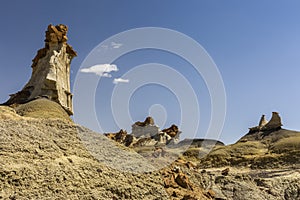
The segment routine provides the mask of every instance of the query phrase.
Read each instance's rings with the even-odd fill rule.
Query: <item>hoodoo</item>
[[[261,131],[272,131],[281,129],[282,124],[281,119],[278,112],[272,112],[272,117],[270,121],[269,122],[265,119],[265,115],[262,115],[261,119],[260,120],[259,125],[254,127],[249,128],[249,133],[253,133]]]
[[[73,49],[67,42],[68,39],[67,36],[68,27],[64,25],[60,24],[55,26],[49,25],[46,32],[45,47],[39,50],[38,50],[37,54],[33,60],[32,67],[32,74],[30,79],[23,89],[15,94],[10,95],[10,99],[4,105],[22,104],[38,98],[43,97],[47,98],[61,105],[66,111],[69,115],[73,115],[72,98],[72,94],[70,88],[70,64],[72,60],[77,54]]]

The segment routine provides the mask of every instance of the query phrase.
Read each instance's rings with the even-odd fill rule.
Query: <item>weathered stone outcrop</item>
[[[171,144],[169,143],[175,144],[179,142],[179,139],[181,131],[179,129],[175,124],[171,125],[171,127],[164,129],[161,131],[159,127],[155,125],[154,119],[151,117],[147,117],[144,122],[139,122],[141,121],[135,122],[132,126],[132,135],[137,138],[147,138],[150,140],[147,140],[149,144],[155,143],[164,144]],[[149,141],[152,140],[154,141]]]
[[[164,129],[161,131],[167,134],[172,138],[179,139],[179,138],[181,131],[179,131],[178,125],[177,127],[174,123],[173,125],[170,125],[172,126],[166,129]]]
[[[128,147],[129,146],[133,143],[135,139],[132,135],[126,133],[128,132],[122,129],[119,132],[115,133],[105,133],[104,135],[109,138],[116,141],[117,142],[123,144]]]
[[[132,126],[132,132],[131,134],[127,134],[127,132],[122,130],[116,133],[106,133],[105,136],[120,143],[125,145],[126,146],[138,147],[149,146],[162,146],[170,144],[177,144],[179,141],[180,134],[181,132],[178,127],[174,124],[170,127],[162,130],[161,132],[160,128],[156,125],[155,124],[154,119],[151,117],[147,117],[144,122],[139,122],[141,121],[135,122]]]
[[[278,112],[273,112],[272,115],[272,117],[270,121],[264,126],[263,127],[262,129],[265,130],[275,130],[280,129],[282,125],[281,118],[282,117],[280,117]]]
[[[180,138],[181,131],[179,129],[174,123],[171,127],[164,129],[158,133],[158,134],[154,136],[154,139],[160,143],[167,144],[177,144],[179,142]]]
[[[67,33],[68,29],[67,26],[61,24],[56,26],[49,25],[46,32],[45,47],[39,50],[37,54],[33,60],[32,67],[32,74],[29,82],[25,85],[23,89],[15,94],[10,95],[10,99],[4,105],[21,104],[25,103],[40,97],[45,97],[60,104],[67,112],[71,116],[73,113],[72,100],[72,96],[70,88],[70,65],[71,61],[77,54],[69,44],[67,44]]]
[[[158,134],[159,134],[160,131],[158,126],[156,126],[152,117],[147,117],[144,122],[139,122],[141,121],[135,122],[132,126],[132,134],[133,136],[138,138],[141,137],[152,137]]]
[[[140,122],[140,121],[135,122],[134,126],[135,125],[144,127],[145,126],[151,125],[154,126],[155,125],[154,120],[152,117],[148,116],[145,120],[144,122]]]
[[[172,139],[173,138],[166,133],[164,132],[159,132],[158,134],[153,137],[153,139],[159,143],[164,144],[169,144],[169,143]]]
[[[259,123],[259,127],[261,127],[265,126],[268,122],[265,117],[265,115],[262,115],[262,116]]]
[[[193,182],[189,179],[194,177],[190,176],[195,173],[195,169],[194,167],[190,168],[187,166],[191,166],[191,163],[183,160],[178,159],[175,161],[169,166],[161,170],[160,171],[161,174],[164,180],[164,185],[167,192],[170,196],[171,198],[169,199],[174,199],[174,200],[178,199],[182,200],[186,199],[186,200],[209,199],[214,199],[209,193],[213,194],[213,191],[209,190],[209,192],[204,190],[203,187],[198,184],[200,180]]]
[[[272,117],[270,121],[269,122],[265,119],[265,115],[262,115],[262,116],[259,122],[259,125],[251,128],[249,128],[249,133],[253,133],[261,131],[269,131],[276,130],[280,129],[282,125],[281,120],[281,119],[278,112],[272,112]]]

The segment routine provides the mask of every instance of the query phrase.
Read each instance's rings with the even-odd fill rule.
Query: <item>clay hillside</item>
[[[283,129],[281,119],[278,113],[274,112],[269,122],[263,115],[257,126],[250,128],[248,133],[233,145],[225,145],[220,141],[204,139],[189,139],[180,138],[180,128],[174,124],[169,127],[158,127],[152,117],[147,117],[144,121],[133,123],[131,133],[121,130],[116,133],[96,133],[73,122],[70,117],[73,113],[72,102],[72,95],[70,89],[70,66],[72,58],[77,54],[67,42],[67,25],[49,25],[46,31],[45,47],[38,51],[32,65],[32,76],[22,90],[12,95],[8,100],[0,106],[0,199],[92,199],[109,200],[126,199],[163,200],[167,199],[182,200],[203,200],[207,199],[226,200],[250,200],[254,199],[295,200],[300,199],[300,132]]]

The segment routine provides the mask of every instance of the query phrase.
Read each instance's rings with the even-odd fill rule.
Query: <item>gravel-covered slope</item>
[[[123,170],[118,170],[107,166],[105,162],[101,162],[93,156],[86,148],[80,136],[80,132],[92,136],[95,142],[99,141],[99,145],[95,148],[106,156],[110,155],[111,157],[115,158],[119,156],[127,156],[131,162],[139,163],[140,171],[144,168],[149,168],[148,164],[143,162],[142,158],[136,153],[110,149],[111,142],[103,136],[82,127],[77,126],[67,120],[51,119],[37,119],[18,116],[11,108],[0,106],[0,198],[7,199],[169,199],[163,187],[163,182],[158,172],[136,173],[130,173],[128,167]],[[101,158],[105,161],[105,157]]]

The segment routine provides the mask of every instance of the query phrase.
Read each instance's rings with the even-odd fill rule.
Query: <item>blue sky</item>
[[[0,12],[1,31],[0,36],[0,65],[2,70],[0,76],[0,102],[7,101],[8,95],[21,89],[28,80],[31,73],[31,61],[34,57],[37,50],[43,47],[44,32],[48,24],[65,24],[69,26],[69,42],[79,54],[73,61],[71,78],[73,84],[80,67],[84,60],[93,49],[104,40],[113,35],[130,29],[144,27],[162,27],[178,31],[192,38],[202,45],[217,65],[224,82],[227,99],[227,110],[224,128],[219,139],[227,143],[234,142],[247,132],[249,127],[257,124],[261,114],[266,114],[269,119],[272,111],[278,111],[282,115],[284,128],[300,130],[299,116],[300,108],[299,104],[300,100],[300,55],[300,1],[285,1],[258,0],[246,1],[231,0],[223,1],[140,1],[136,0],[128,1],[52,1],[47,3],[32,0],[22,1],[10,0],[12,1],[1,1]],[[186,61],[170,53],[151,49],[140,51],[132,52],[121,57],[114,62],[118,67],[119,71],[111,73],[112,78],[104,78],[100,80],[96,93],[96,113],[102,127],[105,131],[116,131],[120,128],[116,125],[110,106],[112,91],[115,86],[112,82],[113,78],[120,77],[135,66],[147,63],[161,63],[174,68],[190,81],[199,101],[201,118],[199,126],[198,137],[202,136],[207,129],[210,117],[210,99],[207,88],[203,80]],[[131,96],[129,109],[133,120],[143,120],[148,114],[149,108],[153,105],[163,105],[166,112],[166,126],[180,122],[180,111],[176,97],[166,88],[158,85],[150,84],[140,88]],[[153,112],[158,115],[162,110],[160,106],[154,106]],[[124,128],[130,131],[130,124],[127,124]],[[126,47],[126,41],[116,41],[121,43]],[[122,85],[130,84],[133,80],[129,82]],[[164,121],[158,118],[157,122]]]

